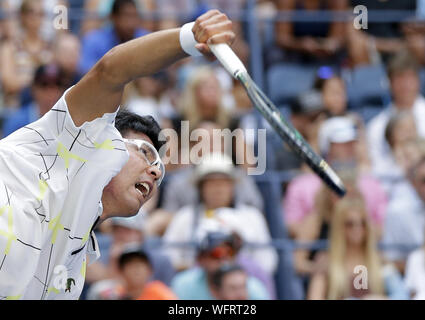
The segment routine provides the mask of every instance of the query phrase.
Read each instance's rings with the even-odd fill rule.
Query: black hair
[[[111,15],[115,15],[114,16],[118,15],[123,7],[130,4],[136,7],[136,2],[135,4],[134,0],[115,0],[112,6],[111,11]]]
[[[240,265],[236,264],[226,264],[228,263],[221,265],[218,270],[214,272],[211,279],[212,283],[216,288],[220,288],[222,286],[223,278],[227,275],[234,272],[242,272],[246,273],[246,272]]]
[[[161,129],[159,125],[155,119],[151,116],[141,116],[127,110],[120,109],[116,117],[115,122],[115,126],[123,137],[131,131],[138,133],[142,133],[146,135],[150,138],[153,143],[154,147],[159,151],[161,147],[165,144],[165,141],[160,141],[159,137]]]
[[[127,263],[136,259],[145,263],[152,269],[152,265],[148,256],[143,250],[137,250],[139,251],[135,251],[125,252],[121,254],[118,260],[118,266],[121,271]]]

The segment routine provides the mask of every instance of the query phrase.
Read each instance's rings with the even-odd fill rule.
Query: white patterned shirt
[[[90,261],[99,256],[97,243],[93,231],[94,224],[102,212],[101,198],[104,188],[121,169],[127,161],[129,156],[121,135],[114,126],[116,112],[107,114],[90,122],[85,122],[81,127],[76,127],[70,116],[65,99],[68,90],[52,109],[39,120],[20,129],[0,141],[0,299],[78,299],[83,288],[86,268],[86,256],[89,255]]]

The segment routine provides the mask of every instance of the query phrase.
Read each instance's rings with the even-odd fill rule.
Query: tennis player
[[[212,10],[199,17],[195,22],[187,24],[180,28],[161,31],[136,39],[113,48],[87,73],[79,83],[67,90],[63,96],[48,113],[39,120],[24,127],[0,141],[0,299],[78,299],[83,288],[87,257],[90,261],[99,255],[93,228],[100,221],[113,216],[131,216],[136,214],[144,203],[155,193],[164,175],[164,167],[154,146],[157,135],[148,123],[143,124],[145,130],[138,130],[126,125],[126,121],[135,121],[131,115],[119,116],[121,132],[114,127],[124,86],[135,78],[152,74],[174,62],[189,55],[203,55],[212,57],[208,44],[233,42],[235,36],[232,30],[232,23],[225,15],[216,10]]]

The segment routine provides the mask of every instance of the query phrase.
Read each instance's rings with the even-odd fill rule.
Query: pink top
[[[313,211],[315,196],[322,184],[320,179],[316,175],[308,173],[310,174],[304,174],[295,178],[289,183],[283,203],[284,217],[286,223],[288,224],[299,223],[305,217]],[[379,226],[383,225],[387,202],[387,197],[378,180],[368,175],[359,176],[358,187],[365,199],[366,204],[372,223]]]

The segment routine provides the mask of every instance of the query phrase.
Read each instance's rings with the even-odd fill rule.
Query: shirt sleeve
[[[247,281],[247,286],[249,298],[251,300],[269,300],[270,298],[269,294],[267,290],[263,284],[257,279],[252,277],[249,277]]]

